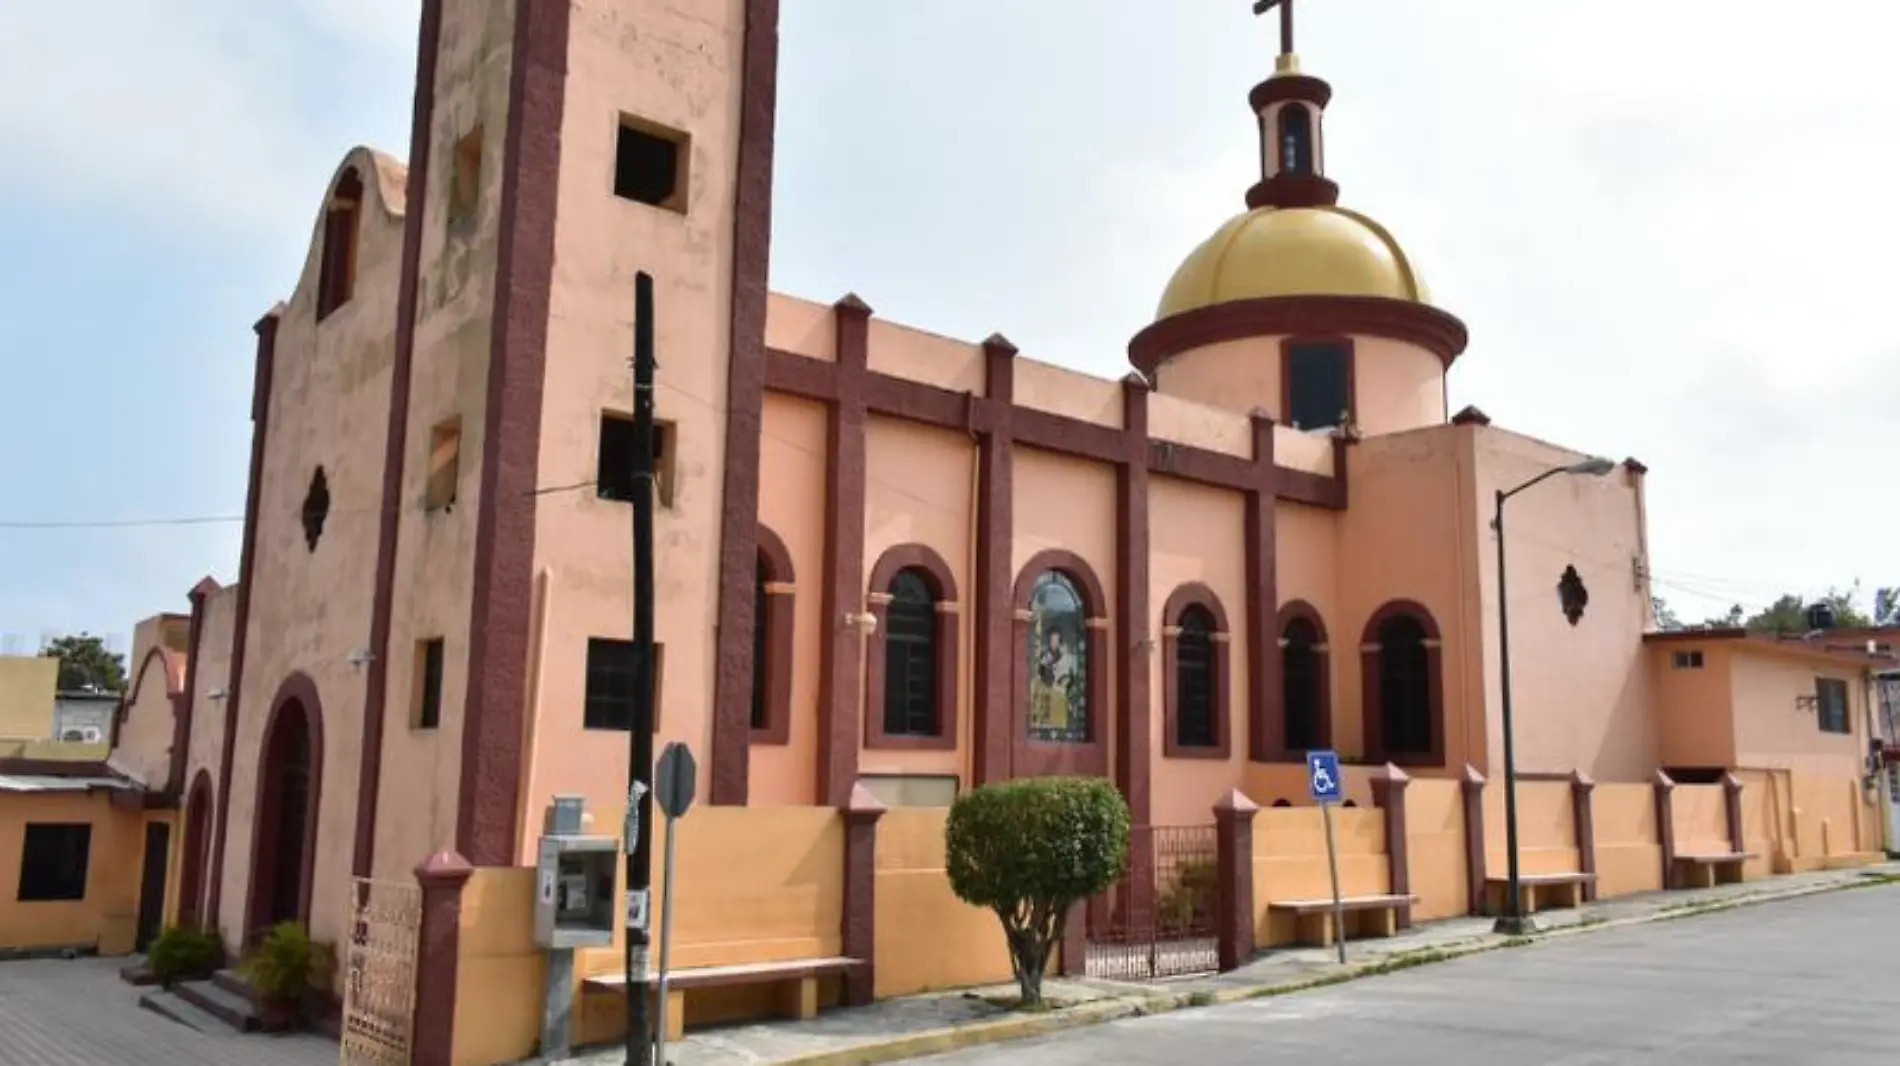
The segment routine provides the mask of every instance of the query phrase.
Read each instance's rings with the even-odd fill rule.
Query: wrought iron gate
[[[1121,880],[1088,905],[1086,971],[1089,977],[1140,980],[1212,972],[1219,968],[1215,921],[1218,887],[1216,836],[1213,826],[1179,827],[1142,827],[1132,830],[1129,865]]]
[[[411,1066],[413,1011],[416,982],[416,959],[422,904],[419,885],[355,878],[351,883],[349,936],[344,964],[344,996],[341,1035],[341,1066]]]

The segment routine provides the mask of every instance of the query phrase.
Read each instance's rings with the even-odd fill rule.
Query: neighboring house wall
[[[1735,719],[1732,712],[1731,649],[1721,641],[1699,642],[1659,641],[1649,647],[1656,694],[1655,714],[1659,736],[1659,764],[1665,767],[1727,767],[1736,765]],[[1690,665],[1698,655],[1702,666]],[[1677,666],[1678,656],[1685,657],[1684,665]]]
[[[104,697],[60,695],[55,701],[52,739],[64,742],[91,743],[110,743],[113,723],[117,714],[118,696]]]
[[[1745,646],[1733,656],[1731,672],[1736,740],[1736,764],[1753,769],[1790,769],[1831,778],[1855,778],[1864,772],[1868,749],[1867,686],[1857,670],[1815,662],[1769,650],[1758,651]],[[1817,677],[1835,678],[1846,684],[1848,699],[1848,733],[1825,733],[1820,727],[1819,714],[1811,699],[1797,703],[1803,697],[1815,697]]]
[[[40,740],[53,736],[53,705],[57,682],[59,660],[47,657],[0,656],[0,738]]]
[[[89,792],[0,793],[0,951],[75,947],[92,948],[105,955],[123,954],[133,950],[144,849],[145,813],[113,809],[108,791]],[[90,841],[83,899],[23,903],[19,899],[28,825],[90,825]],[[169,813],[153,812],[151,819],[168,820]]]

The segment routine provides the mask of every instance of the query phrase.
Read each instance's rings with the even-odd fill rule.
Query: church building
[[[1643,463],[1596,458],[1450,409],[1447,379],[1467,350],[1467,324],[1435,299],[1404,225],[1351,198],[1352,163],[1327,152],[1335,91],[1286,44],[1232,132],[1258,141],[1258,172],[1229,174],[1236,213],[1184,256],[1112,380],[1042,362],[1005,336],[951,339],[878,317],[876,284],[816,301],[769,291],[780,0],[423,0],[409,162],[364,147],[346,155],[316,200],[307,259],[257,326],[253,442],[238,581],[195,588],[183,689],[150,686],[178,727],[129,726],[176,757],[146,756],[184,806],[180,914],[216,925],[234,946],[283,919],[342,943],[352,922],[352,880],[413,882],[420,861],[444,884],[532,866],[551,796],[584,796],[599,832],[615,832],[626,794],[632,657],[632,384],[636,277],[653,279],[657,352],[656,747],[683,740],[699,758],[700,833],[728,819],[836,818],[839,809],[936,810],[980,784],[1049,773],[1112,779],[1142,826],[1205,826],[1236,793],[1262,808],[1305,805],[1304,752],[1338,749],[1359,807],[1372,808],[1375,772],[1445,784],[1501,778],[1505,757],[1500,642],[1507,608],[1516,769],[1528,780],[1714,783],[1731,770],[1822,773],[1856,795],[1871,740],[1865,652],[1719,633],[1661,638],[1652,625]],[[453,1016],[458,1041],[496,997],[471,991],[464,987],[418,984],[417,1026]],[[459,918],[422,936],[426,957],[473,918],[467,895]],[[1509,493],[1506,553],[1492,519]],[[879,995],[897,977],[879,950]]]

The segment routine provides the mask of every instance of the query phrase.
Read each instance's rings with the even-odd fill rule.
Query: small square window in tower
[[[1347,343],[1335,341],[1294,341],[1287,344],[1283,369],[1285,375],[1284,396],[1286,402],[1285,419],[1296,430],[1317,430],[1339,427],[1350,420],[1353,406],[1352,391],[1351,352]]]
[[[439,423],[432,431],[424,498],[425,510],[433,511],[449,509],[456,501],[459,473],[460,416]]]
[[[599,498],[631,503],[635,493],[634,464],[636,437],[633,420],[625,415],[603,412],[601,417],[597,460],[596,493]],[[654,496],[657,507],[672,508],[675,481],[676,425],[669,421],[656,421],[653,439]]]
[[[690,139],[687,134],[623,115],[618,130],[615,161],[614,192],[620,198],[685,214],[687,210],[688,162],[690,155]]]
[[[438,637],[417,642],[415,662],[415,686],[414,705],[411,719],[413,729],[432,730],[439,727],[442,695],[444,660],[444,640]]]
[[[603,638],[589,638],[587,651],[583,727],[589,730],[626,730],[630,728],[636,680],[636,646],[632,641]],[[652,681],[654,730],[661,726],[659,711],[660,695],[663,691],[664,646],[656,643],[653,650]]]
[[[449,223],[454,224],[473,218],[479,205],[484,137],[482,126],[476,125],[456,143],[453,153],[449,206]]]

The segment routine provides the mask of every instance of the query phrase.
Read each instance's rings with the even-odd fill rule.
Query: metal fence
[[[349,936],[344,964],[344,997],[340,1051],[341,1066],[411,1066],[416,962],[422,907],[419,885],[357,878],[351,883]]]
[[[1129,865],[1121,880],[1087,905],[1086,972],[1089,977],[1140,980],[1214,972],[1218,969],[1215,911],[1218,897],[1218,866],[1215,827],[1139,826],[1132,831]]]

